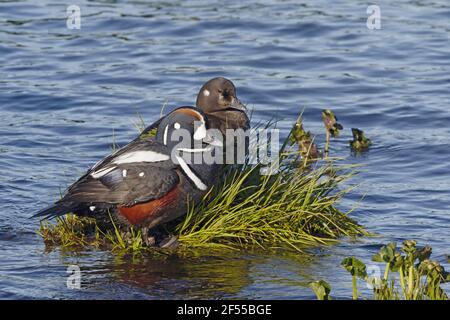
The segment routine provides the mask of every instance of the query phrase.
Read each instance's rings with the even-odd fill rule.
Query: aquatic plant
[[[331,286],[327,282],[323,280],[318,280],[320,281],[316,281],[309,283],[309,286],[313,291],[315,293],[318,300],[331,300],[330,291],[331,293]]]
[[[314,142],[315,137],[310,132],[305,130],[303,126],[303,122],[302,115],[300,115],[295,123],[290,136],[290,144],[292,145],[296,143],[299,147],[300,152],[303,160],[303,165],[306,167],[312,161],[318,160],[321,156],[316,144]]]
[[[345,268],[352,276],[352,283],[353,299],[357,299],[361,297],[358,292],[357,283],[358,278],[369,284],[373,289],[373,299],[380,300],[423,300],[427,299],[436,300],[448,300],[448,296],[441,287],[442,283],[450,282],[450,273],[445,271],[439,262],[430,259],[432,249],[429,245],[422,248],[416,248],[416,241],[412,240],[403,241],[403,247],[398,251],[396,243],[390,243],[382,247],[377,254],[372,257],[372,261],[386,264],[383,277],[378,277],[368,276],[366,269],[366,265],[361,261],[354,257],[347,257],[341,262],[341,266]],[[311,287],[319,299],[324,298],[320,294],[331,286],[324,281],[317,282]],[[393,277],[389,277],[390,273],[398,274],[398,284]]]
[[[132,228],[121,228],[116,224],[112,218],[109,222],[96,220],[92,218],[78,216],[69,214],[62,217],[58,217],[55,224],[51,224],[47,222],[42,222],[38,234],[43,238],[47,249],[51,249],[55,247],[60,247],[66,250],[83,250],[91,248],[111,251],[121,255],[129,253],[135,256],[145,253],[149,253],[155,256],[166,256],[166,253],[162,252],[159,247],[155,247],[151,236],[144,234],[141,229]],[[161,247],[167,248],[170,246],[162,245]]]
[[[330,137],[330,135],[334,137],[338,137],[340,132],[343,128],[341,124],[337,122],[337,118],[332,110],[328,109],[324,109],[323,111],[322,109],[322,118],[326,131],[326,142],[324,151],[325,153],[326,158],[327,157],[329,149]]]
[[[45,244],[49,246],[78,247],[83,247],[89,245],[93,245],[98,238],[95,232],[97,228],[96,220],[92,218],[81,217],[70,214],[63,217],[58,217],[55,224],[51,224],[47,221],[42,221],[39,228],[38,233],[43,239]]]
[[[144,248],[144,244],[143,235],[141,231],[131,227],[124,231],[119,229],[110,214],[110,219],[112,228],[107,228],[106,231],[102,231],[102,229],[97,226],[97,232],[102,235],[104,239],[108,241],[111,244],[112,250],[123,251],[130,251],[135,252],[140,251]]]
[[[362,130],[355,128],[350,129],[352,130],[353,140],[350,141],[350,146],[354,151],[359,152],[368,149],[372,142],[371,140],[367,138]]]
[[[352,288],[353,299],[357,299],[358,295],[357,284],[357,278],[364,279],[367,277],[366,267],[364,263],[354,257],[348,257],[341,261],[341,266],[345,268],[352,276]]]

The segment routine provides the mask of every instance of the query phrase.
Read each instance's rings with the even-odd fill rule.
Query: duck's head
[[[195,143],[198,142],[220,146],[221,142],[214,139],[207,133],[208,125],[206,116],[202,111],[197,108],[187,107],[180,107],[165,116],[159,124],[157,129],[156,140],[166,146],[171,150],[175,145],[185,148],[193,148]],[[189,135],[189,137],[182,136],[183,134]],[[183,138],[179,139],[181,135]],[[178,133],[175,136],[174,133]]]
[[[208,120],[210,127],[220,129],[224,134],[226,129],[238,129],[240,128],[245,130],[249,128],[249,120],[246,114],[247,110],[244,104],[237,98],[235,85],[229,80],[222,77],[218,77],[210,80],[205,83],[200,90],[197,97],[196,106],[203,111],[208,116]]]

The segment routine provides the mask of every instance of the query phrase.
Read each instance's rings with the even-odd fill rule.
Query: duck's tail
[[[73,212],[73,208],[71,206],[64,204],[60,204],[58,203],[51,206],[41,210],[30,218],[41,218],[41,220],[48,219],[53,219],[53,218],[62,216],[71,212]]]

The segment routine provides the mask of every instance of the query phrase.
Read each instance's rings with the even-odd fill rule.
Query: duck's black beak
[[[247,109],[245,105],[236,97],[234,97],[231,103],[229,108],[244,112],[245,114],[247,111]]]

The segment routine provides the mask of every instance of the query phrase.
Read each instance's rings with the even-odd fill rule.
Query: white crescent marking
[[[202,123],[195,131],[193,136],[194,140],[200,140],[205,138],[207,134],[205,123],[203,120]]]
[[[95,179],[101,178],[103,176],[115,169],[116,167],[112,166],[114,167],[109,167],[101,169],[97,171],[92,172],[90,175]]]
[[[167,139],[168,129],[168,125],[167,125],[164,130],[163,141],[164,145],[167,145]]]
[[[208,146],[208,147],[196,149],[184,148],[177,148],[177,151],[181,151],[189,153],[198,153],[210,151],[212,150],[212,146]]]
[[[170,159],[169,155],[164,154],[155,152],[153,151],[135,151],[133,152],[127,153],[120,156],[112,162],[118,164],[130,163],[147,162],[156,162],[165,161]]]
[[[185,173],[195,185],[197,188],[203,191],[207,190],[208,187],[200,180],[200,178],[195,175],[187,164],[182,157],[176,156],[175,156],[179,163],[182,169]]]

